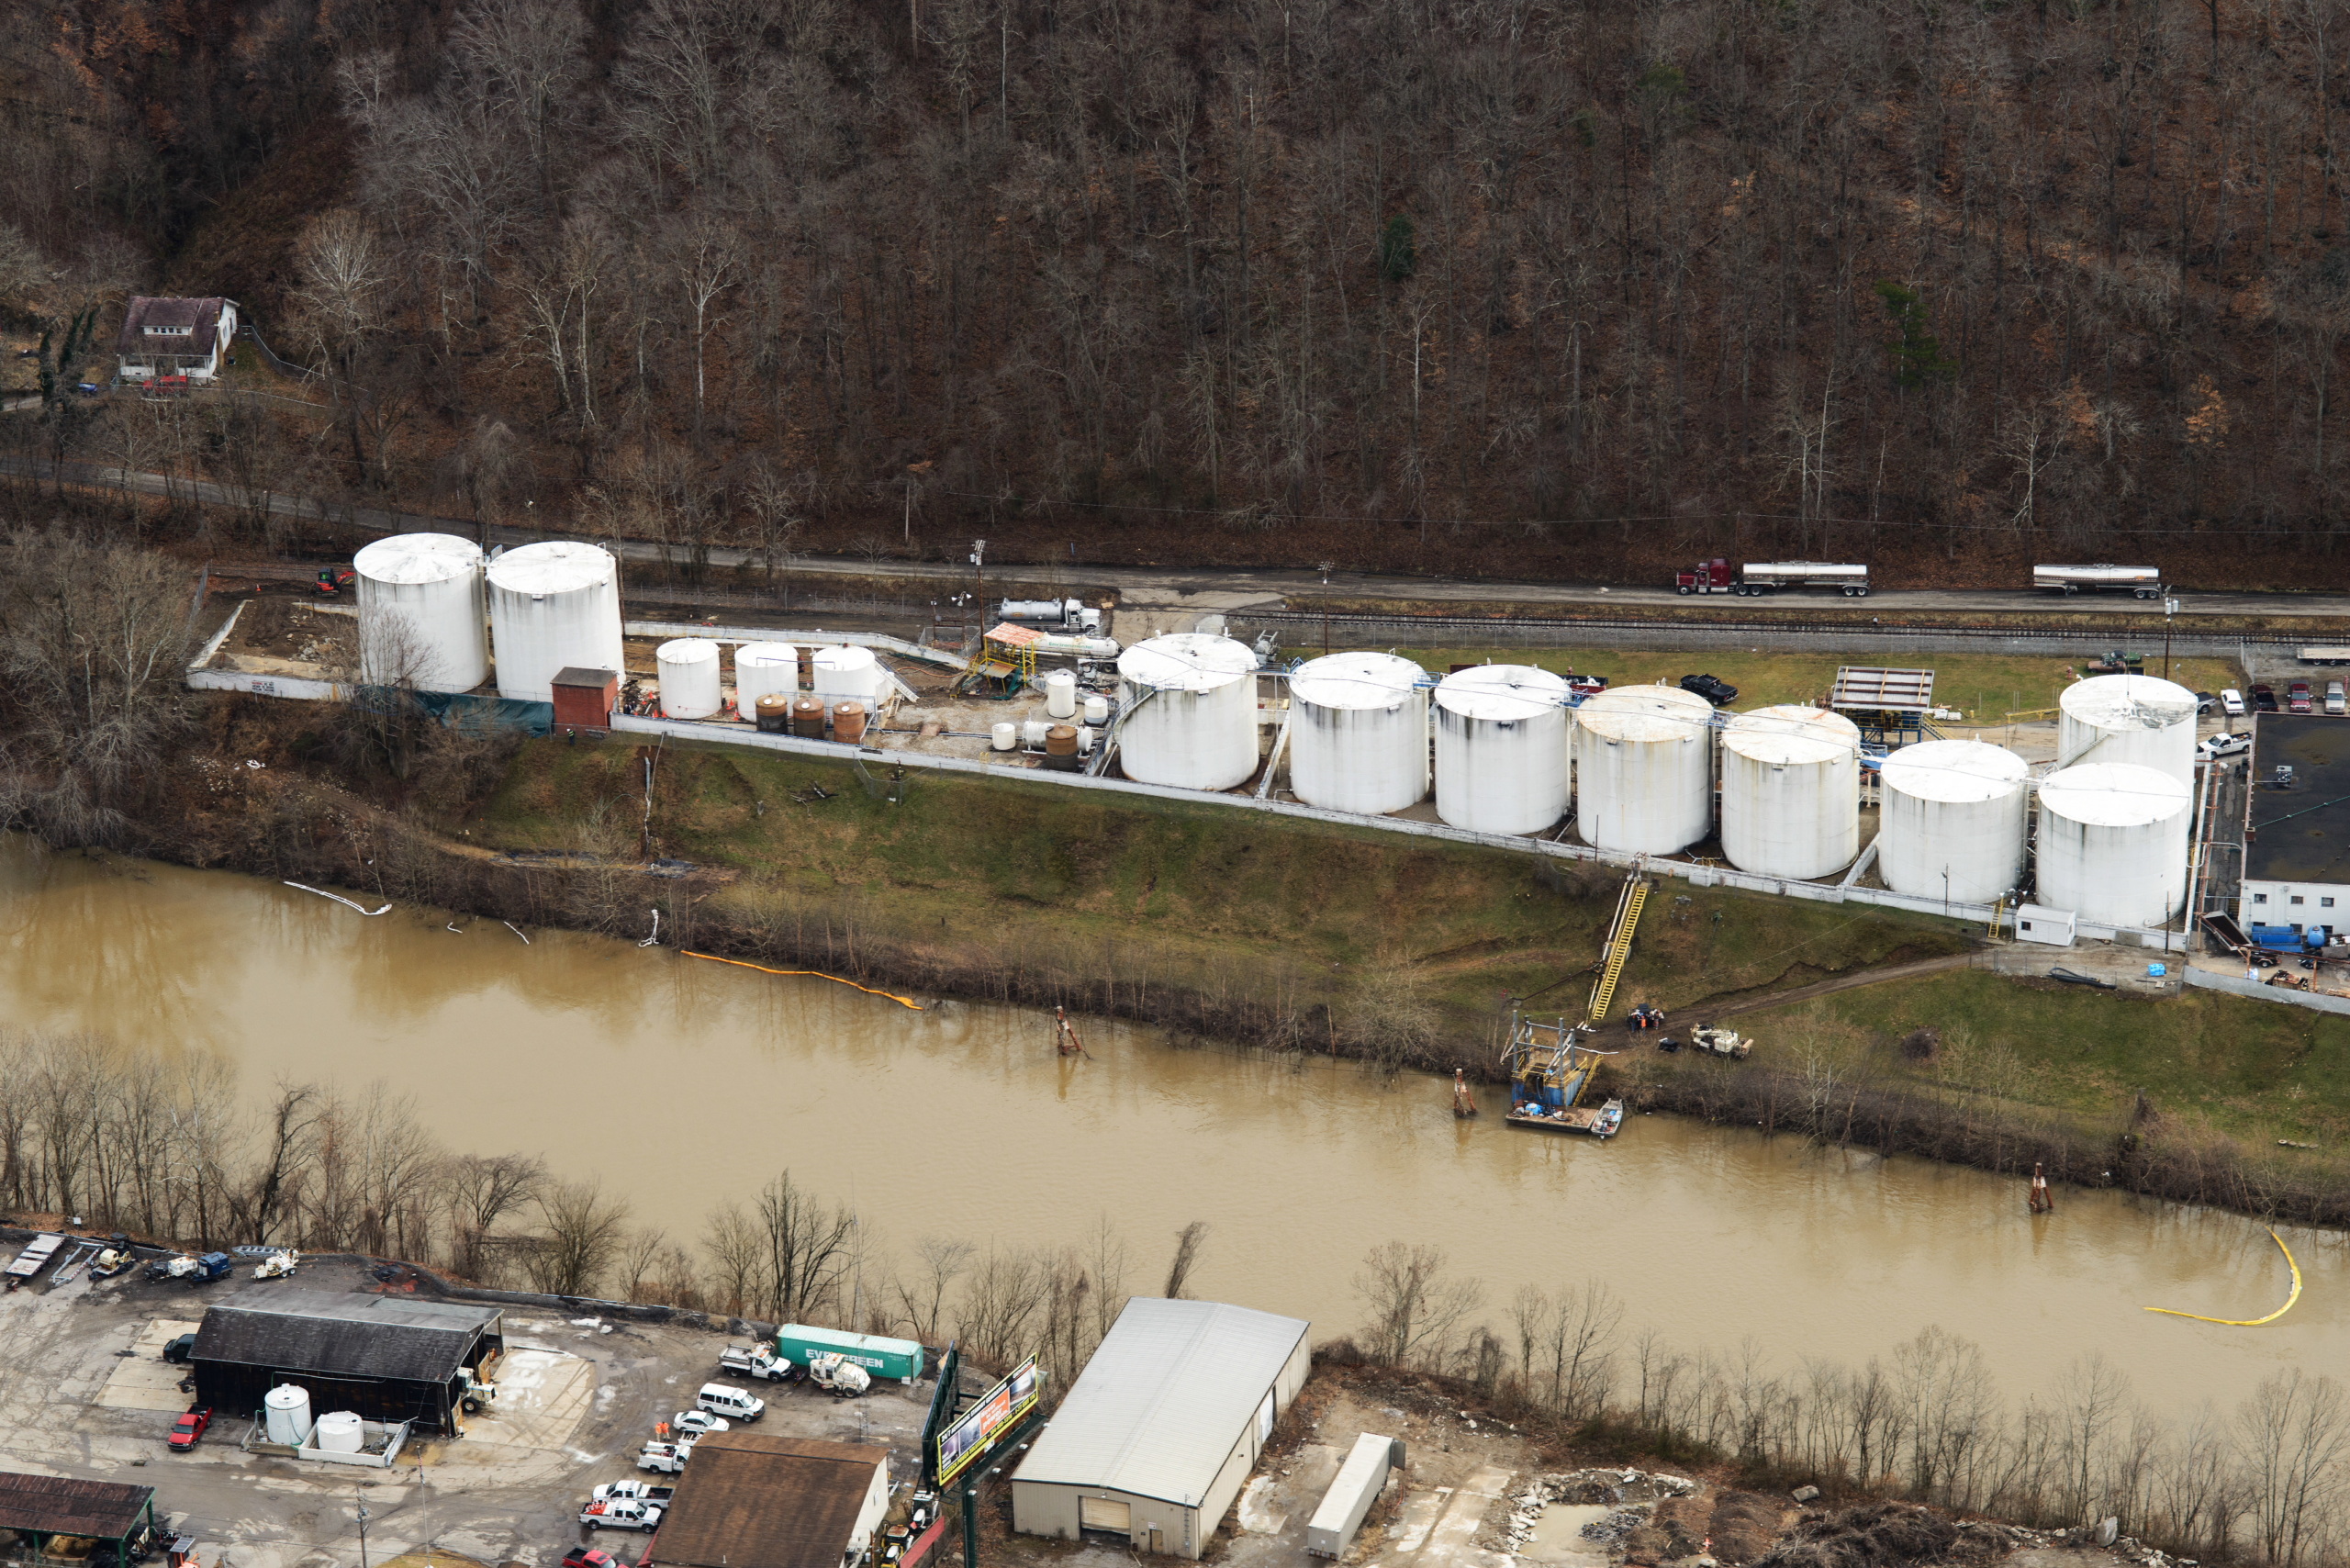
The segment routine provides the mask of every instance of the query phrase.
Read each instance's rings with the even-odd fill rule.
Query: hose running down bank
[[[2249,1320],[2231,1320],[2157,1307],[2144,1307],[2145,1311],[2230,1326],[2249,1327],[2264,1325],[2280,1317],[2295,1305],[2302,1290],[2302,1275],[2288,1247],[2272,1228],[2269,1233],[2283,1253],[2291,1271],[2292,1282],[2287,1301],[2274,1312],[2261,1318]]]
[[[852,987],[868,994],[883,997],[913,1011],[925,1011],[921,1005],[905,997],[860,985],[853,981],[819,971],[788,970],[768,968],[739,960],[688,950],[680,950],[685,957],[747,968],[766,973],[781,976],[801,976],[823,979]]]

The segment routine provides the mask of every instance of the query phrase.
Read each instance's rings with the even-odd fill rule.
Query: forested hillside
[[[1965,581],[2036,554],[2161,560],[2186,581],[2336,581],[2346,434],[2334,378],[2350,323],[2350,223],[2342,190],[2350,10],[2339,1],[1618,0],[19,0],[0,19],[0,294],[26,333],[55,332],[134,287],[237,297],[282,354],[333,373],[335,409],[233,400],[159,434],[61,397],[39,420],[49,449],[247,469],[275,484],[369,488],[460,511],[520,506],[599,528],[958,556],[977,532],[1016,557],[1308,561],[1561,575],[1644,574],[1701,551],[1872,556],[1912,581]]]

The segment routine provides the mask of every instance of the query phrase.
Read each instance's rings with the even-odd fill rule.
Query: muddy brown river
[[[490,921],[453,935],[441,913],[404,906],[376,919],[267,880],[41,854],[13,839],[0,846],[0,1016],[20,1029],[80,1030],[229,1057],[256,1094],[284,1074],[410,1092],[455,1150],[542,1152],[566,1175],[599,1171],[645,1221],[690,1238],[708,1210],[787,1166],[814,1190],[852,1199],[888,1251],[935,1232],[1012,1245],[1079,1242],[1106,1214],[1136,1257],[1128,1289],[1152,1290],[1177,1228],[1196,1218],[1213,1226],[1193,1293],[1310,1317],[1319,1338],[1348,1331],[1363,1315],[1350,1284],[1368,1249],[1393,1238],[1434,1244],[1486,1285],[1489,1317],[1503,1333],[1513,1292],[1606,1279],[1626,1304],[1628,1331],[1651,1326],[1675,1348],[1734,1352],[1749,1338],[1780,1367],[1811,1357],[1864,1360],[1936,1323],[1978,1340],[2009,1396],[2047,1384],[2077,1355],[2100,1350],[2165,1411],[2209,1395],[2228,1405],[2276,1368],[2339,1368],[2350,1352],[2340,1238],[2287,1230],[2308,1280],[2302,1301],[2276,1326],[2231,1328],[2144,1313],[2148,1304],[2239,1318],[2265,1315],[2284,1299],[2288,1279],[2267,1233],[2244,1218],[2110,1194],[2060,1192],[2056,1215],[2031,1218],[2019,1182],[1654,1116],[1635,1117],[1606,1145],[1452,1118],[1447,1084],[1417,1076],[1382,1086],[1349,1065],[1310,1059],[1300,1069],[1240,1051],[1172,1048],[1152,1029],[1089,1021],[1090,1061],[1057,1058],[1046,1018],[1031,1011],[948,1003],[921,1014],[825,980],[781,979],[581,935],[533,932],[530,946]]]

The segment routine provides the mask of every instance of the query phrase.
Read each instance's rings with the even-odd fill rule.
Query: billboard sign
[[[941,1488],[991,1450],[995,1444],[1037,1406],[1041,1394],[1042,1376],[1032,1356],[938,1435],[935,1458],[937,1484]]]

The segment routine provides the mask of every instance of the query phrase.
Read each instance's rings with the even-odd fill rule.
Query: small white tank
[[[467,692],[487,679],[489,672],[487,617],[482,552],[473,542],[449,533],[401,533],[375,541],[359,551],[353,560],[362,680],[369,683],[452,693]]]
[[[1053,718],[1064,720],[1074,718],[1078,711],[1076,675],[1067,670],[1057,670],[1047,675],[1044,682],[1047,714]]]
[[[721,652],[716,642],[697,638],[666,641],[656,648],[656,666],[662,714],[672,719],[695,720],[714,716],[722,710]]]
[[[310,1400],[307,1389],[297,1385],[280,1384],[268,1390],[264,1396],[265,1429],[267,1441],[298,1447],[309,1437],[312,1425]]]
[[[2188,689],[2155,677],[2122,674],[2090,678],[2073,684],[2061,693],[2058,743],[2058,769],[2090,764],[2132,764],[2151,767],[2171,775],[2191,789],[2193,785],[2197,698]]]
[[[1892,753],[1883,764],[1877,870],[1888,888],[1900,893],[1968,904],[1993,904],[2018,885],[2024,871],[2028,831],[2028,767],[2021,758],[2006,748],[1979,741],[1945,739],[1908,745]]]
[[[364,1442],[363,1418],[353,1412],[329,1412],[318,1417],[313,1435],[313,1446],[325,1451],[345,1453],[359,1453]]]
[[[1586,700],[1575,711],[1574,751],[1577,797],[1577,831],[1584,842],[1606,851],[1670,855],[1706,837],[1712,825],[1714,708],[1704,699],[1676,687],[1641,685],[1611,689]]]
[[[2164,926],[2184,904],[2192,798],[2188,786],[2162,770],[2135,764],[2091,764],[2066,768],[2041,781],[2036,902],[2050,908],[2070,910],[2084,921],[2117,926],[2153,928]]]
[[[829,708],[845,700],[870,702],[881,691],[880,670],[872,649],[859,645],[819,647],[811,659],[811,691]]]
[[[1020,735],[1022,744],[1026,746],[1043,746],[1051,725],[1047,722],[1031,720],[1022,722]]]
[[[1448,824],[1469,831],[1517,834],[1538,833],[1560,821],[1570,799],[1568,689],[1563,678],[1535,666],[1485,664],[1447,675],[1435,689],[1435,786],[1437,812]]]
[[[795,645],[774,643],[750,643],[738,645],[733,655],[737,713],[745,721],[755,722],[757,700],[766,695],[797,696],[798,689],[799,649]]]
[[[1428,700],[1425,670],[1408,659],[1377,651],[1332,654],[1305,663],[1292,675],[1289,755],[1291,789],[1303,802],[1326,809],[1376,815],[1404,810],[1427,796],[1430,783]]]
[[[1098,693],[1086,696],[1083,706],[1083,718],[1086,724],[1099,727],[1107,723],[1110,716],[1110,705],[1107,698]]]
[[[993,724],[990,731],[991,749],[1000,752],[1012,752],[1020,745],[1021,728],[1018,723],[1011,722],[1001,722]]]
[[[1080,756],[1090,756],[1093,749],[1098,732],[1091,725],[1080,727],[1078,734],[1078,751]]]
[[[1207,790],[1225,790],[1246,780],[1257,769],[1259,756],[1256,697],[1258,657],[1248,645],[1212,633],[1184,633],[1154,637],[1127,649],[1118,658],[1124,721],[1118,733],[1121,766],[1129,779]]]
[[[1740,869],[1764,876],[1806,879],[1826,876],[1849,865],[1859,852],[1859,731],[1841,714],[1801,705],[1777,705],[1734,717],[1722,734],[1719,834],[1725,856]]]

